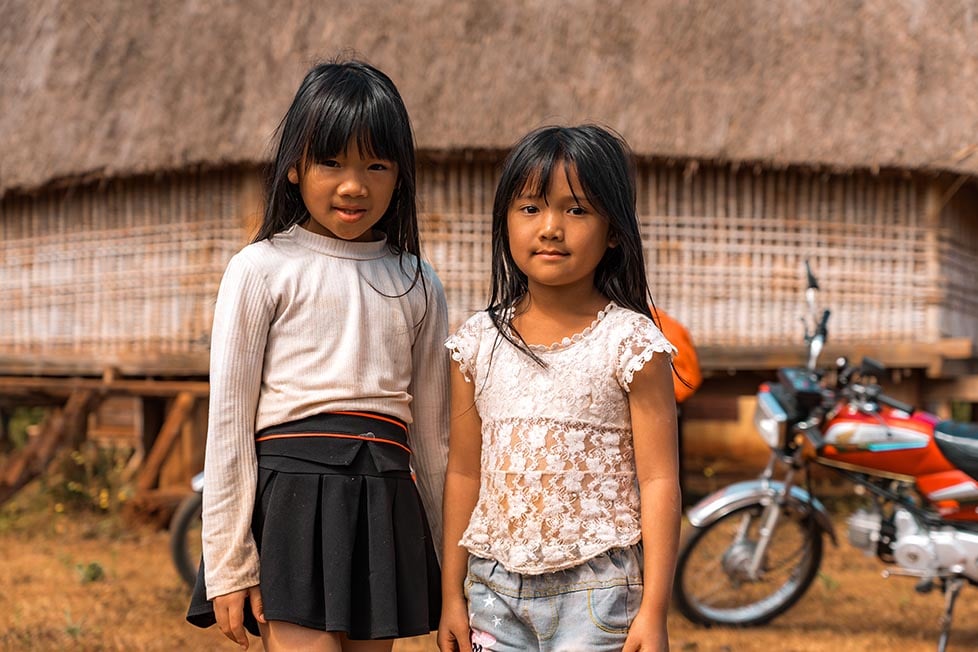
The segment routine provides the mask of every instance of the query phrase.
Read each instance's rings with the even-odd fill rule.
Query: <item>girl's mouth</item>
[[[334,206],[334,209],[342,221],[349,222],[355,222],[362,218],[366,214],[367,210],[362,208]]]

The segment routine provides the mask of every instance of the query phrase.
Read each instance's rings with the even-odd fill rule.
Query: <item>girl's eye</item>
[[[538,206],[532,205],[524,205],[519,208],[519,212],[530,215],[535,214],[539,212]]]
[[[334,159],[329,159],[320,163],[323,167],[336,168],[340,167],[340,163]]]
[[[391,169],[391,164],[386,162],[380,163],[374,163],[369,166],[369,170],[384,171]]]
[[[583,216],[587,214],[587,210],[585,208],[578,206],[574,206],[569,209],[569,214],[576,216]]]

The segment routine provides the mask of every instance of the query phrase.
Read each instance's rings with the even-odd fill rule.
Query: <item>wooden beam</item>
[[[150,451],[136,480],[136,487],[139,492],[143,492],[153,488],[157,480],[160,468],[180,433],[184,423],[192,413],[196,398],[191,392],[183,392],[178,394]]]
[[[887,342],[876,344],[831,344],[826,346],[820,357],[821,364],[828,367],[836,357],[845,356],[856,363],[864,357],[871,357],[894,369],[905,368],[926,369],[931,377],[938,375],[944,360],[967,359],[975,356],[974,346],[970,338],[953,338],[931,343],[905,342]],[[808,351],[800,344],[796,346],[782,346],[739,347],[734,345],[698,345],[697,351],[701,367],[704,371],[720,372],[750,370],[771,370],[784,366],[805,365]]]
[[[16,355],[0,355],[0,375],[41,375],[64,376],[68,375],[101,376],[106,367],[112,367],[122,374],[133,376],[170,376],[179,377],[206,376],[209,368],[209,355],[205,350],[198,353],[168,353],[150,352],[105,354],[77,354],[57,352]]]
[[[79,390],[90,390],[105,394],[109,393],[136,396],[149,396],[166,397],[175,396],[181,393],[189,393],[195,396],[207,396],[209,392],[209,383],[205,381],[190,381],[178,380],[162,381],[138,379],[119,379],[111,377],[101,379],[70,377],[38,377],[0,376],[0,395],[28,395],[37,394],[66,397]]]

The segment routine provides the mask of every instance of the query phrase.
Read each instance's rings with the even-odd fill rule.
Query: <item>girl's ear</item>
[[[609,234],[607,244],[608,248],[615,248],[620,243],[616,235]]]
[[[287,175],[288,180],[293,184],[299,184],[299,177],[296,166],[292,165],[288,170]]]

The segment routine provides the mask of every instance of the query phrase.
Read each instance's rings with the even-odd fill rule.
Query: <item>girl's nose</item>
[[[367,186],[363,179],[358,171],[352,170],[344,177],[337,190],[341,196],[354,196],[352,197],[366,196],[367,192]]]
[[[541,237],[545,239],[562,239],[563,235],[563,224],[562,222],[560,212],[550,209],[542,211]]]

